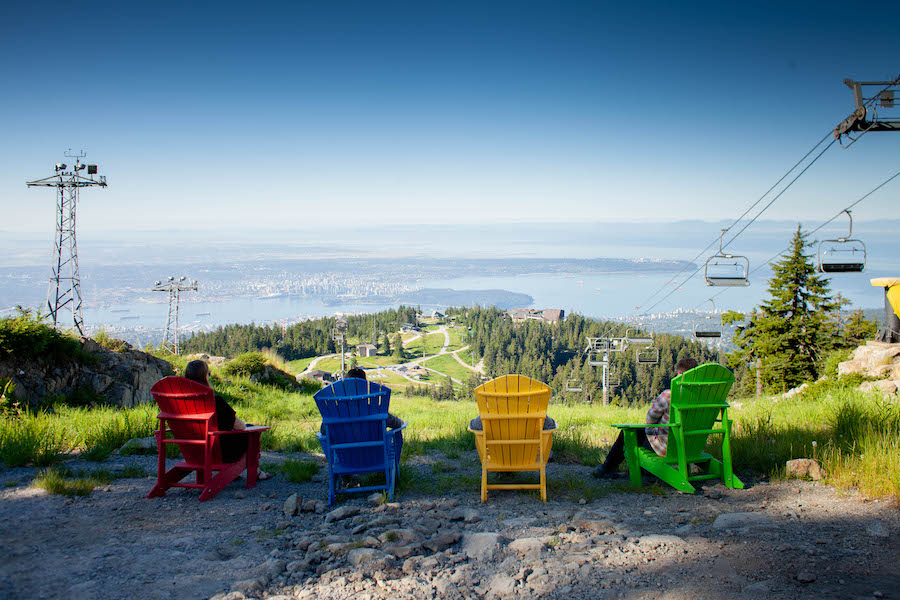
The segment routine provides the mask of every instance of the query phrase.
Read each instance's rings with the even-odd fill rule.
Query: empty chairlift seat
[[[749,285],[749,261],[748,257],[724,253],[722,245],[722,238],[726,230],[721,230],[719,251],[707,259],[704,269],[705,283],[710,286],[722,286],[733,287]]]
[[[845,210],[850,220],[848,236],[820,242],[818,246],[818,271],[822,273],[852,273],[864,271],[866,264],[866,248],[864,243],[857,239],[852,239],[852,217],[849,210]]]

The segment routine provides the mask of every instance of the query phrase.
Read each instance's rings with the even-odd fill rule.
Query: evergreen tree
[[[386,333],[384,337],[384,342],[381,350],[384,355],[391,355],[391,347],[390,336]]]
[[[834,316],[840,304],[832,299],[827,280],[816,274],[810,255],[804,251],[810,244],[799,225],[792,239],[788,254],[773,266],[773,274],[768,287],[769,299],[750,315],[747,324],[738,328],[733,339],[738,349],[729,356],[730,366],[740,366],[758,358],[762,359],[764,380],[771,389],[781,390],[792,388],[806,381],[816,380],[818,373],[817,362],[834,344],[835,325]]]
[[[393,345],[393,356],[397,358],[403,358],[404,354],[403,353],[402,338],[399,332],[394,336]]]

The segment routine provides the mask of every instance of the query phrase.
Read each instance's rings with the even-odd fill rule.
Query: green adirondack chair
[[[625,453],[632,486],[641,487],[641,467],[683,493],[693,493],[695,489],[691,482],[719,479],[729,488],[743,489],[743,484],[733,473],[731,457],[730,436],[732,422],[728,418],[726,397],[734,381],[734,376],[729,370],[717,364],[704,364],[672,379],[669,421],[668,427],[667,456],[661,457],[651,450],[638,446],[636,430],[660,425],[642,424],[617,424],[613,426],[624,430]],[[705,451],[709,435],[721,435],[722,462]],[[691,464],[701,466],[703,474],[691,475]]]

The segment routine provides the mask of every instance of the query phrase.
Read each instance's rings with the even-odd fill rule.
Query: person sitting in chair
[[[619,435],[610,450],[603,464],[594,471],[593,476],[600,478],[613,478],[618,476],[618,468],[625,459],[624,446],[624,431],[620,430]],[[664,427],[653,428],[636,429],[638,445],[654,451],[657,455],[662,457],[666,456],[668,428]],[[646,417],[645,424],[669,424],[669,410],[671,395],[671,391],[667,388],[653,401]],[[676,375],[680,375],[698,366],[698,361],[689,357],[678,361],[675,367]]]
[[[393,414],[388,413],[386,423],[387,430],[396,430],[401,428],[404,422]],[[345,378],[357,378],[367,381],[367,377],[365,372],[362,368],[354,367],[347,371]],[[397,443],[396,448],[395,463],[399,468],[400,455],[403,443],[402,431],[397,431],[392,434],[396,436]],[[320,425],[320,434],[325,434],[324,423]]]
[[[237,417],[235,412],[221,396],[214,394],[217,426],[220,431],[241,431],[246,429],[247,425],[244,421]],[[248,438],[246,434],[237,435],[221,436],[220,445],[223,463],[229,463],[237,462],[248,450]],[[183,377],[210,388],[209,379],[209,366],[202,360],[193,360],[186,365]],[[271,475],[259,469],[257,476],[259,480],[269,479]]]

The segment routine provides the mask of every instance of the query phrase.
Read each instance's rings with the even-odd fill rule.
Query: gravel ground
[[[712,486],[691,497],[673,492],[628,493],[621,482],[596,482],[586,467],[549,463],[548,476],[554,484],[547,504],[533,494],[495,492],[481,505],[477,485],[446,487],[453,478],[468,482],[478,470],[474,453],[457,458],[418,457],[408,465],[418,491],[399,493],[393,503],[383,504],[373,498],[349,497],[332,510],[326,506],[327,488],[322,479],[297,485],[277,476],[248,491],[237,481],[211,501],[199,504],[195,490],[172,489],[165,498],[145,499],[156,477],[118,479],[84,498],[55,497],[29,485],[37,470],[28,468],[0,470],[0,553],[0,597],[85,599],[154,598],[336,598],[644,598],[900,598],[900,514],[892,503],[864,500],[811,481],[749,482],[745,491]],[[66,462],[72,470],[141,468],[155,472],[155,456],[112,457],[104,463]],[[279,462],[287,456],[264,453],[263,462]]]

